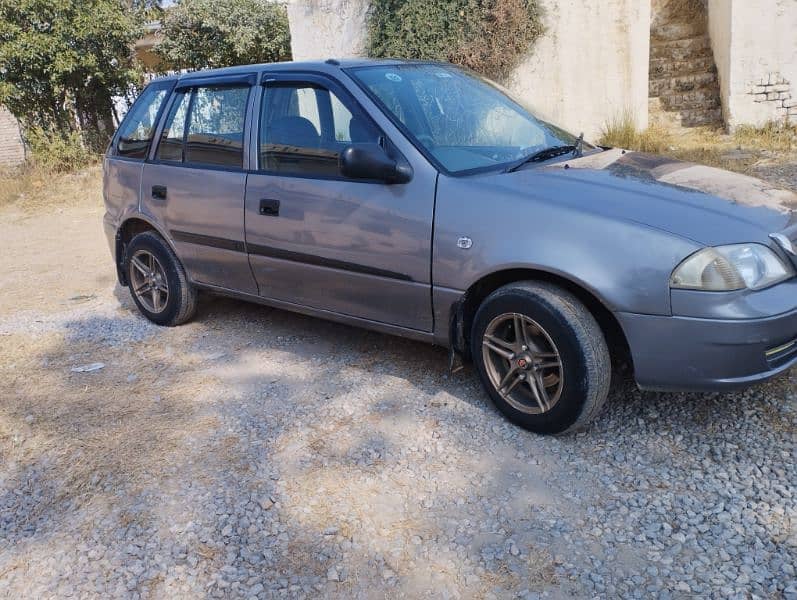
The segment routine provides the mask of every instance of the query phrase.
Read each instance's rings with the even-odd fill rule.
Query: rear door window
[[[249,91],[248,87],[199,88],[194,92],[195,96],[191,108],[186,143],[186,152],[185,159],[186,163],[243,168],[243,150],[244,124]]]
[[[156,156],[157,160],[195,165],[215,166],[241,169],[243,165],[244,126],[250,88],[247,84],[226,86],[204,86],[178,92],[172,104],[164,126]]]
[[[162,107],[174,82],[167,81],[150,84],[138,98],[121,124],[117,135],[114,155],[137,160],[146,159]]]
[[[162,133],[156,156],[157,160],[182,162],[185,131],[186,117],[191,96],[190,92],[186,93],[180,92],[176,94],[165,123]]]

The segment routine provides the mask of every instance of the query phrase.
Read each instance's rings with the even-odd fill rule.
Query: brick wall
[[[768,103],[770,107],[774,110],[780,119],[784,119],[787,117],[791,120],[797,119],[797,98],[793,97],[791,84],[779,73],[769,73],[766,77],[758,80],[750,85],[750,93],[753,97],[755,103]]]
[[[25,160],[25,150],[23,142],[21,138],[19,126],[16,120],[4,107],[0,106],[0,166],[13,166],[19,164]]]

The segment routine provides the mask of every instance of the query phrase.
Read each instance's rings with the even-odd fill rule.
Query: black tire
[[[552,434],[568,433],[584,428],[597,414],[605,402],[609,391],[611,376],[610,354],[603,334],[595,318],[575,296],[563,288],[548,283],[528,281],[509,284],[495,291],[483,301],[474,318],[471,334],[471,352],[483,386],[497,407],[508,419],[524,428],[537,433]],[[490,348],[491,342],[483,352],[484,336],[489,327],[493,327],[488,341],[500,339],[506,343],[519,344],[514,332],[518,327],[517,321],[509,322],[510,315],[526,316],[520,329],[528,328],[535,337],[523,333],[523,339],[531,339],[534,346],[548,345],[544,348],[535,348],[535,359],[506,358]],[[521,401],[525,395],[533,399],[539,394],[533,390],[534,371],[530,364],[545,365],[544,355],[557,365],[536,371],[546,377],[544,387],[552,386],[556,393],[555,398],[544,396],[550,403],[535,405],[529,401],[528,408]],[[500,393],[490,378],[510,377],[510,370],[520,374],[509,394],[507,382]],[[503,325],[508,342],[496,334]]]
[[[140,312],[153,323],[163,326],[176,326],[184,323],[192,318],[196,310],[197,294],[196,290],[188,281],[184,268],[170,246],[156,232],[148,231],[136,235],[127,246],[123,263],[128,284],[134,301]],[[167,289],[163,303],[154,310],[146,305],[134,290],[134,282],[141,277],[141,272],[133,264],[134,257],[146,257],[150,255],[154,257],[162,270],[161,281]]]

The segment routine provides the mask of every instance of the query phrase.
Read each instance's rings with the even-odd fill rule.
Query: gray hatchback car
[[[715,390],[752,384],[784,371],[797,360],[797,290],[795,246],[797,196],[752,178],[656,156],[597,147],[534,116],[494,84],[448,64],[401,61],[333,61],[259,65],[200,72],[155,80],[143,91],[114,136],[104,164],[105,227],[121,284],[128,286],[141,313],[159,325],[179,325],[192,316],[201,289],[444,346],[473,363],[492,402],[513,422],[538,433],[559,433],[583,427],[598,412],[608,394],[613,358],[630,362],[640,388],[660,390]]]

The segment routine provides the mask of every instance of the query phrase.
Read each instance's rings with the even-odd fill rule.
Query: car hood
[[[582,157],[518,171],[510,175],[496,175],[494,183],[500,187],[509,186],[516,193],[524,193],[571,206],[578,209],[639,223],[683,237],[703,245],[715,245],[744,242],[770,243],[769,234],[785,232],[790,239],[797,238],[797,194],[776,188],[758,179],[723,170],[648,154],[612,149]]]

